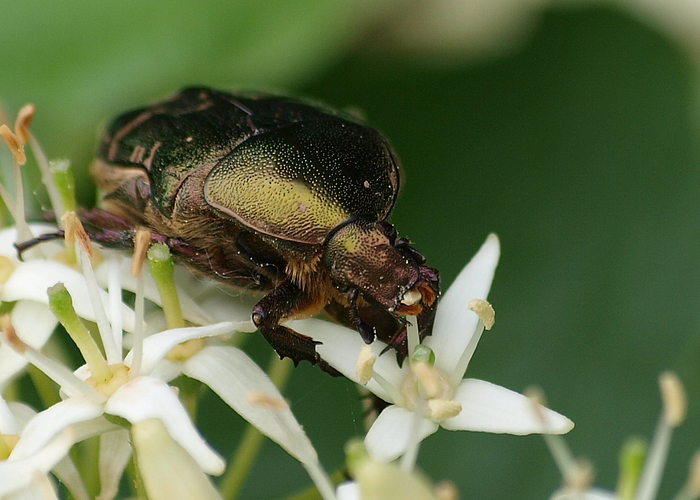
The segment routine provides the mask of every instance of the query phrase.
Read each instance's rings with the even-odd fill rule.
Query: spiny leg
[[[314,304],[315,299],[289,281],[285,281],[260,300],[253,310],[252,317],[254,323],[260,332],[281,358],[288,357],[296,364],[303,360],[315,364],[328,373],[335,376],[340,374],[319,356],[315,347],[318,343],[311,338],[279,324],[281,321],[305,310]]]

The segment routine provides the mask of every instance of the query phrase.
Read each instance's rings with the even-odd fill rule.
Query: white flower
[[[422,342],[435,354],[434,367],[425,363],[405,362],[400,369],[392,355],[379,356],[386,345],[377,341],[371,345],[371,350],[377,358],[373,368],[373,378],[366,384],[366,388],[392,405],[382,411],[367,435],[365,443],[372,458],[380,460],[391,460],[405,453],[410,447],[442,427],[449,430],[465,430],[524,435],[531,433],[567,433],[574,425],[567,417],[542,407],[543,421],[535,416],[529,399],[520,394],[482,380],[462,379],[484,328],[484,322],[466,306],[475,299],[485,301],[491,284],[500,253],[499,242],[495,235],[490,235],[480,250],[460,274],[441,300],[437,309],[433,333]],[[350,379],[360,382],[357,372],[356,361],[365,347],[359,335],[350,329],[317,320],[305,320],[293,323],[291,327],[323,342],[316,348],[324,359]]]
[[[670,446],[673,430],[684,421],[687,411],[687,399],[684,387],[678,376],[672,372],[664,372],[658,377],[664,407],[656,428],[648,452],[645,444],[638,439],[629,440],[620,454],[621,467],[617,492],[591,486],[594,477],[593,466],[583,460],[576,460],[563,439],[558,436],[545,436],[546,441],[563,477],[563,487],[553,493],[549,500],[652,500],[656,498],[663,474]],[[691,462],[689,476],[685,485],[674,498],[678,500],[688,500],[700,498],[700,451],[697,451]]]
[[[26,434],[23,431],[36,412],[25,405],[16,402],[8,403],[0,396],[0,499],[26,498],[31,499],[56,499],[53,483],[48,474],[53,470],[68,487],[74,497],[81,500],[89,498],[81,481],[75,481],[74,465],[67,456],[69,450],[75,441],[74,431],[66,429],[44,445],[35,449],[30,453],[23,453],[18,445]]]

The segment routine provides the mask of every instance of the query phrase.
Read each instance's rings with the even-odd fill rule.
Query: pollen
[[[446,419],[455,417],[461,413],[462,409],[462,405],[458,402],[452,400],[438,399],[432,399],[428,401],[428,408],[431,420],[435,422],[440,422]]]
[[[474,299],[469,302],[468,307],[470,310],[476,313],[484,324],[484,328],[487,330],[491,329],[495,323],[495,311],[492,305],[488,301],[480,299]]]
[[[356,372],[359,382],[364,385],[370,381],[373,375],[373,368],[377,357],[373,354],[370,346],[366,345],[361,350],[357,361]]]

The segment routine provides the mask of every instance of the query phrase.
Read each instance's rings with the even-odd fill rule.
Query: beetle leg
[[[376,330],[363,320],[360,315],[358,310],[357,301],[359,289],[355,288],[347,294],[350,307],[348,312],[349,314],[351,323],[360,334],[363,340],[366,344],[370,344],[376,339]]]
[[[279,324],[281,321],[305,310],[314,304],[315,298],[305,293],[290,281],[286,281],[275,288],[258,302],[252,311],[252,320],[260,332],[281,358],[288,357],[297,365],[300,361],[305,360],[313,364],[318,364],[321,369],[333,375],[339,375],[339,373],[320,357],[315,348],[318,343],[311,338]]]

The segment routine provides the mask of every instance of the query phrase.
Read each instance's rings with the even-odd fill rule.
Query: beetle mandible
[[[400,164],[390,144],[379,132],[349,115],[315,103],[268,94],[234,94],[201,87],[185,89],[166,100],[122,115],[109,125],[100,142],[91,170],[103,195],[102,208],[82,213],[94,240],[113,247],[130,247],[136,227],[145,226],[169,246],[176,259],[203,275],[237,287],[267,292],[252,310],[252,318],[259,331],[281,357],[289,357],[296,363],[304,359],[329,371],[334,371],[319,357],[312,339],[280,324],[287,320],[325,312],[340,323],[354,327],[368,344],[378,337],[396,350],[400,361],[407,354],[406,321],[402,315],[416,315],[421,336],[430,334],[439,287],[439,271],[425,265],[425,260],[387,220],[397,198],[400,181]]]

